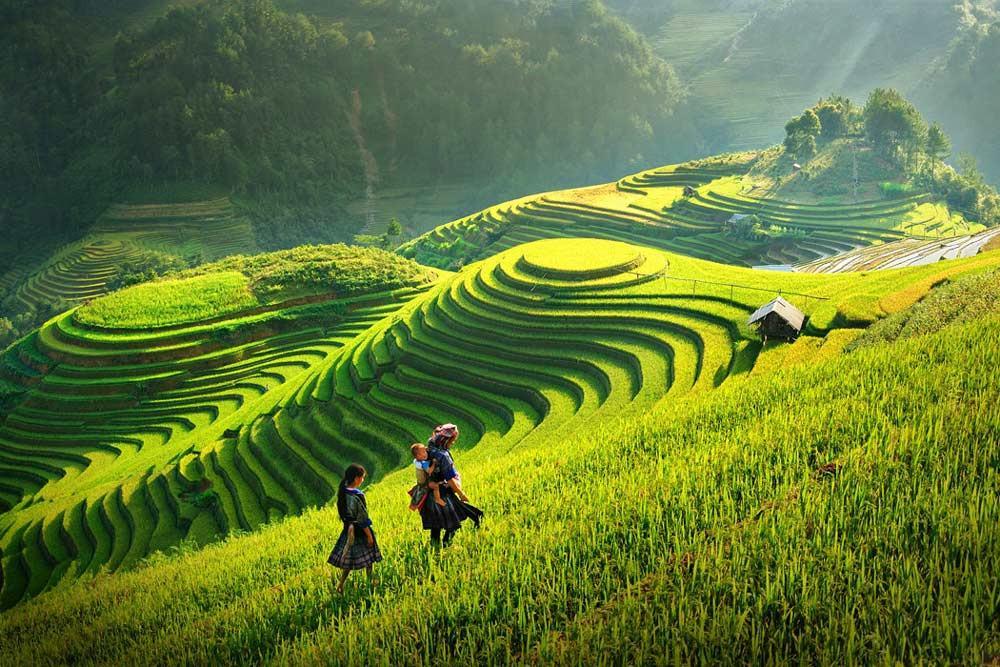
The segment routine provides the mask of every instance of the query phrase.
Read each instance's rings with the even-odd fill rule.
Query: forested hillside
[[[351,232],[336,204],[374,180],[409,183],[488,178],[496,190],[523,188],[530,182],[559,183],[615,173],[650,159],[669,138],[661,131],[680,95],[673,73],[626,24],[595,2],[564,5],[547,1],[483,4],[452,0],[331,3],[259,0],[188,3],[167,11],[167,3],[81,3],[70,0],[5,0],[0,6],[0,40],[20,46],[0,55],[0,74],[8,88],[1,102],[0,212],[16,233],[4,247],[7,258],[29,242],[26,230],[45,231],[47,237],[77,237],[114,198],[137,187],[154,191],[178,183],[213,183],[248,198],[263,210],[258,228],[280,220],[282,232],[272,245],[350,237]],[[313,211],[310,215],[288,215],[287,209]]]

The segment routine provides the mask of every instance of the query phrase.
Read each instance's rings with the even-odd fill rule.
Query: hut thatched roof
[[[771,313],[775,313],[797,330],[801,331],[803,325],[805,320],[805,315],[798,309],[782,297],[778,296],[774,300],[763,306],[753,313],[749,320],[748,324],[752,325],[762,320]]]

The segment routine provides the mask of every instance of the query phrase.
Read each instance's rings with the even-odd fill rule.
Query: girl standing
[[[370,585],[374,587],[377,583],[373,576],[373,564],[382,560],[382,556],[377,544],[368,513],[365,495],[359,488],[367,473],[362,465],[352,464],[347,467],[338,489],[337,502],[338,513],[343,524],[343,529],[333,550],[328,559],[328,563],[342,570],[336,590],[342,595],[346,580],[352,570],[366,569]]]

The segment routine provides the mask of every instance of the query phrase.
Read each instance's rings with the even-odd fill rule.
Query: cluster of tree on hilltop
[[[0,0],[0,39],[17,47],[0,53],[0,73],[9,86],[0,100],[0,216],[32,223],[33,230],[79,232],[111,198],[132,185],[174,181],[214,182],[254,197],[278,196],[300,202],[327,200],[358,190],[366,175],[358,143],[373,153],[383,178],[393,173],[402,181],[480,177],[509,183],[509,189],[615,174],[653,158],[650,143],[681,95],[672,72],[636,33],[594,1],[568,4],[538,0],[509,3],[471,3],[464,0],[385,0],[374,6],[366,0],[339,3],[334,21],[285,12],[271,0],[226,0],[175,7],[158,19],[112,37],[108,32],[127,26],[125,16],[109,8],[101,22],[82,20],[76,0]],[[321,3],[284,1],[295,10],[314,11]]]
[[[950,207],[988,226],[1000,225],[1000,198],[994,188],[987,183],[974,158],[966,153],[957,158],[958,170],[944,163],[952,154],[952,141],[938,123],[928,123],[914,105],[896,90],[879,88],[872,92],[864,107],[855,106],[850,99],[838,95],[823,99],[785,124],[786,137],[783,144],[786,155],[805,161],[813,157],[823,143],[850,137],[864,141],[884,159],[920,187],[946,198]]]

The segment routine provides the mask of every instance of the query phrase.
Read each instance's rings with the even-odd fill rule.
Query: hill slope
[[[444,225],[402,246],[397,252],[425,264],[453,268],[534,239],[587,236],[626,241],[720,262],[745,266],[767,264],[793,265],[812,261],[861,247],[906,239],[945,238],[979,232],[985,228],[952,212],[946,203],[929,193],[917,191],[900,199],[881,199],[877,185],[889,172],[872,157],[859,191],[860,201],[845,193],[843,168],[857,151],[871,154],[870,149],[851,149],[855,142],[831,142],[799,172],[792,173],[792,160],[777,149],[756,153],[737,154],[648,170],[606,185],[540,194],[507,202]],[[734,216],[754,216],[767,228],[742,234],[730,224]],[[836,185],[840,193],[822,195],[828,185]]]
[[[196,458],[210,443],[250,424],[298,387],[300,381],[360,332],[427,288],[431,276],[419,267],[381,251],[329,245],[249,258],[233,258],[196,270],[197,275],[134,287],[58,316],[5,353],[0,364],[3,411],[0,427],[0,530],[4,580],[0,601],[6,606],[67,576],[126,568],[150,552],[190,539],[202,543],[227,530],[249,529],[280,516],[300,511],[298,506],[253,496],[260,486],[240,489],[250,494],[237,512],[219,499],[232,480],[255,474],[232,459]],[[379,461],[354,452],[377,471]],[[216,488],[203,485],[205,465]]]
[[[5,374],[11,406],[0,429],[0,493],[5,607],[42,591],[64,577],[124,568],[186,536],[203,543],[237,528],[245,529],[328,502],[336,487],[338,470],[348,458],[363,461],[377,478],[403,465],[408,443],[421,439],[437,422],[454,421],[464,430],[464,444],[489,449],[557,439],[627,409],[710,389],[764,361],[779,366],[787,349],[800,358],[835,354],[851,337],[825,336],[831,329],[862,326],[907,306],[948,276],[997,265],[997,253],[970,260],[876,274],[806,275],[751,271],[616,242],[575,239],[541,241],[512,249],[444,279],[421,295],[410,289],[385,291],[399,284],[390,272],[375,293],[309,305],[307,295],[281,301],[267,281],[256,280],[256,293],[273,297],[257,306],[236,300],[256,272],[250,257],[244,272],[209,273],[162,285],[166,293],[184,295],[184,310],[142,285],[56,318],[5,356]],[[793,346],[761,348],[745,324],[750,313],[778,291],[795,300],[810,317],[809,335]],[[411,265],[397,258],[400,278],[421,280]],[[115,327],[116,322],[157,327],[140,329]],[[211,289],[212,299],[195,298],[198,289]],[[235,260],[223,260],[218,268],[232,270]],[[347,276],[372,280],[370,270]],[[232,313],[218,308],[238,302]]]
[[[1000,388],[996,374],[980,371],[1000,364],[1000,325],[991,318],[775,374],[734,380],[716,391],[668,399],[656,406],[587,429],[517,446],[497,440],[457,454],[467,489],[488,511],[488,524],[480,533],[460,534],[458,550],[430,557],[413,517],[400,503],[412,473],[400,470],[367,490],[385,560],[379,567],[383,584],[372,595],[332,596],[325,557],[339,527],[332,507],[193,553],[157,559],[138,571],[91,580],[49,594],[0,616],[0,646],[14,664],[71,658],[99,663],[177,660],[179,645],[188,661],[221,663],[266,659],[293,664],[333,661],[361,665],[377,654],[420,662],[577,664],[595,661],[613,646],[622,662],[762,662],[777,656],[815,664],[866,663],[883,659],[981,664],[994,656],[1000,639],[993,617],[1000,563],[1000,494],[994,469]],[[415,619],[405,634],[399,631],[399,618]],[[449,628],[449,641],[440,641],[441,627]],[[95,623],[103,641],[91,640]]]

